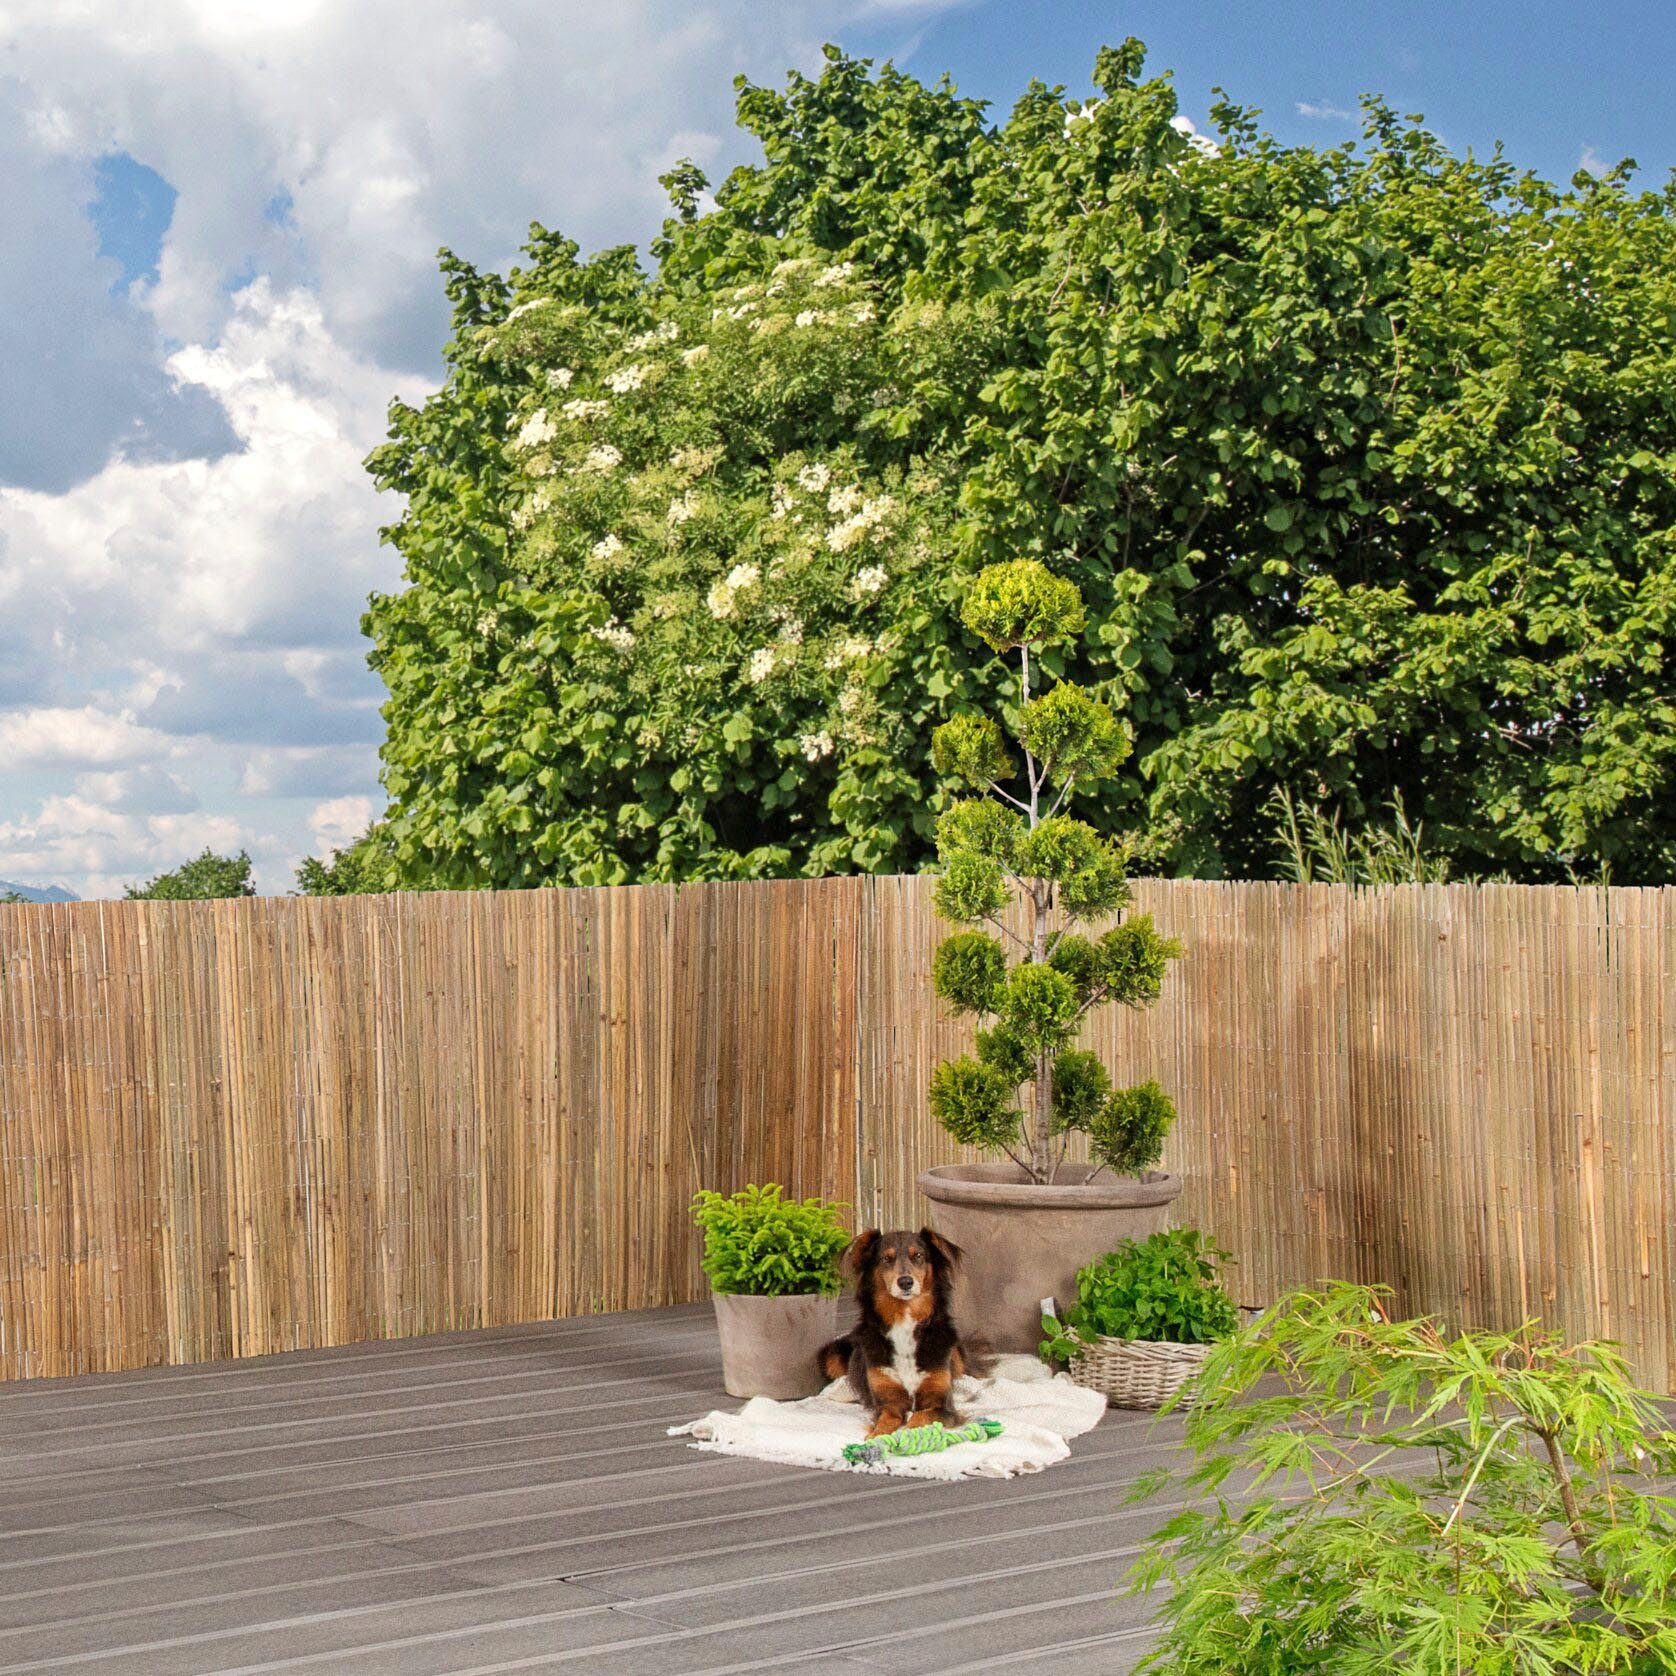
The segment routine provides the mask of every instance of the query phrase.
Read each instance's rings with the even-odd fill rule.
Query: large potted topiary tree
[[[965,624],[999,654],[1018,654],[1019,704],[1009,717],[1024,759],[1020,768],[994,718],[964,714],[936,729],[933,760],[939,774],[976,794],[955,802],[938,821],[937,911],[959,927],[935,952],[933,986],[950,1008],[977,1021],[975,1053],[939,1064],[930,1079],[930,1108],[954,1140],[1004,1156],[994,1163],[937,1166],[918,1177],[939,1228],[966,1251],[963,1307],[976,1329],[1005,1349],[1035,1349],[1044,1299],[1074,1297],[1077,1270],[1124,1240],[1164,1228],[1182,1183],[1156,1168],[1176,1110],[1156,1081],[1118,1090],[1097,1055],[1074,1045],[1085,1017],[1098,1005],[1149,1005],[1180,946],[1157,932],[1149,915],[1128,916],[1095,936],[1090,928],[1121,913],[1128,900],[1125,847],[1066,810],[1073,788],[1108,780],[1130,752],[1128,731],[1109,707],[1067,679],[1037,691],[1043,649],[1074,640],[1085,622],[1079,590],[1034,560],[991,565],[976,577],[961,610]],[[1077,1133],[1087,1136],[1092,1163],[1067,1161],[1067,1143]]]

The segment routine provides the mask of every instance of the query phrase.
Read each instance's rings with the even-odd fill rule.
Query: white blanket
[[[670,1428],[669,1435],[695,1438],[694,1448],[790,1465],[941,1480],[969,1477],[1007,1477],[1040,1470],[1070,1455],[1068,1440],[1093,1428],[1106,1410],[1105,1396],[1052,1373],[1033,1355],[998,1356],[991,1379],[955,1381],[955,1406],[965,1419],[987,1418],[1003,1422],[1004,1433],[988,1441],[962,1443],[933,1454],[885,1457],[878,1465],[852,1464],[843,1459],[842,1446],[863,1440],[869,1423],[846,1380],[835,1381],[817,1396],[788,1403],[758,1396],[736,1413],[718,1410],[685,1425]]]

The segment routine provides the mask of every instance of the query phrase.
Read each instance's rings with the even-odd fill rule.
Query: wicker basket
[[[1134,1409],[1157,1409],[1198,1373],[1214,1345],[1104,1338],[1073,1356],[1069,1364],[1070,1377],[1077,1383],[1105,1394],[1110,1406]]]

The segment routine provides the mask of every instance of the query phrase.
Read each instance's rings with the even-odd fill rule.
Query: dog
[[[986,1345],[960,1337],[950,1309],[951,1282],[963,1255],[955,1244],[927,1227],[917,1231],[869,1229],[857,1235],[840,1262],[853,1279],[860,1317],[851,1332],[822,1346],[816,1358],[826,1380],[846,1377],[873,1417],[868,1439],[937,1422],[952,1427],[962,1423],[951,1402],[953,1380],[967,1373],[982,1376],[992,1362]]]

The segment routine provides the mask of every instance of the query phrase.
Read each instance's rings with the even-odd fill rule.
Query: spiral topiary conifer
[[[932,1111],[955,1141],[1007,1154],[1038,1183],[1051,1183],[1071,1133],[1086,1133],[1097,1162],[1119,1173],[1137,1174],[1157,1163],[1176,1110],[1156,1081],[1117,1091],[1097,1055],[1074,1046],[1084,1018],[1099,1005],[1145,1006],[1156,1000],[1177,942],[1158,933],[1149,915],[1131,916],[1096,937],[1077,929],[1122,911],[1129,897],[1124,846],[1065,812],[1073,789],[1110,778],[1130,752],[1129,730],[1108,706],[1068,679],[1035,691],[1044,649],[1076,640],[1085,622],[1080,592],[1036,560],[1018,560],[985,568],[976,578],[961,609],[965,625],[1000,655],[1018,654],[1019,706],[1009,720],[1023,759],[1021,769],[997,720],[961,715],[934,731],[933,760],[938,773],[977,794],[955,802],[937,823],[937,848],[942,867],[935,898],[939,915],[963,928],[940,944],[932,964],[935,990],[956,1012],[977,1019],[976,1052],[936,1066],[929,1086]],[[1015,900],[1023,902],[1022,931],[1006,915]]]

